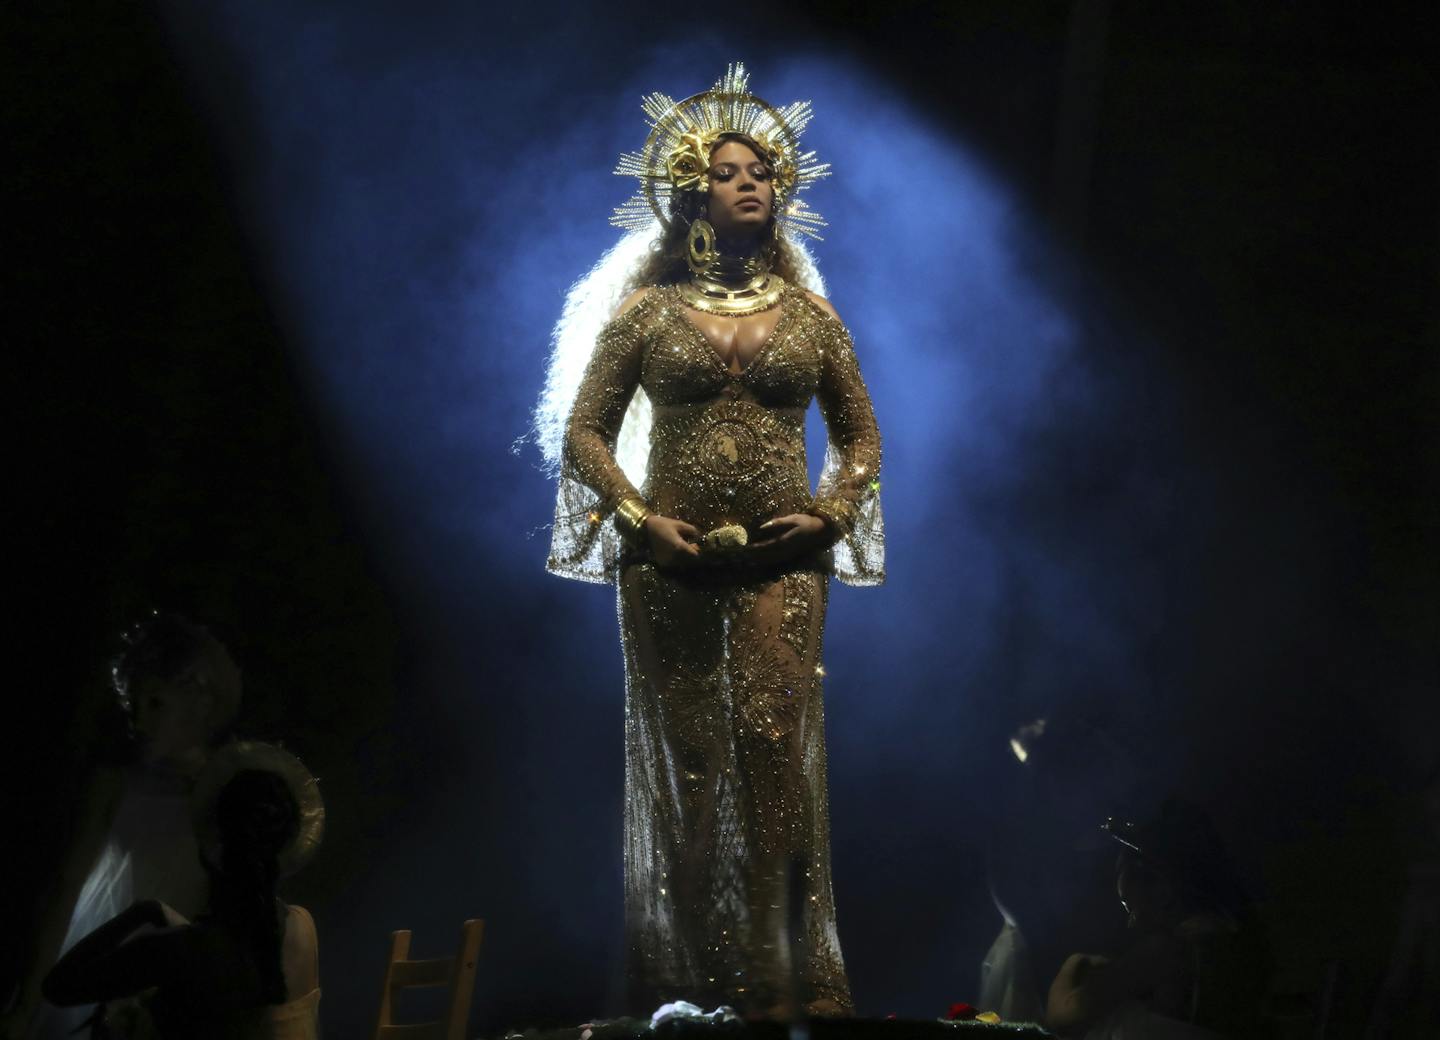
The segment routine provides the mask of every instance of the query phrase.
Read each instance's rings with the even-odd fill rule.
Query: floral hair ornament
[[[671,226],[670,203],[676,192],[706,191],[710,154],[716,140],[728,132],[746,135],[760,146],[774,172],[775,218],[781,230],[818,239],[826,222],[798,196],[815,181],[829,175],[831,164],[815,162],[815,151],[801,151],[800,136],[812,115],[811,101],[799,101],[777,108],[750,92],[744,64],[732,63],[712,88],[678,102],[658,91],[643,98],[642,108],[652,129],[640,151],[622,154],[614,173],[638,178],[641,189],[623,205],[615,209],[610,223],[626,230],[644,230],[656,219],[668,230]]]

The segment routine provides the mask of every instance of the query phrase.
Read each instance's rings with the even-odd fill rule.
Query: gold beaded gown
[[[566,577],[616,582],[626,671],[624,852],[628,970],[634,1012],[676,999],[765,1010],[783,999],[791,979],[786,908],[790,892],[801,900],[800,999],[853,1007],[837,936],[830,872],[821,655],[829,573],[852,585],[874,585],[883,581],[883,531],[878,497],[879,435],[848,331],[797,287],[785,287],[776,326],[748,366],[738,373],[728,367],[689,317],[674,286],[654,288],[602,330],[569,418],[548,570]],[[826,517],[843,535],[831,550],[768,568],[744,563],[744,555],[682,571],[660,569],[609,522],[617,504],[638,494],[654,512],[691,523],[702,532],[739,523],[754,537],[760,523],[777,516],[806,511]],[[637,386],[649,397],[654,414],[644,487],[637,491],[615,460],[616,437]],[[805,449],[805,412],[817,397],[830,438],[817,495],[810,492]]]

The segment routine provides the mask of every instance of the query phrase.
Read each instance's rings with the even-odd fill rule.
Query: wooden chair
[[[454,956],[420,960],[408,959],[411,937],[409,929],[393,932],[374,1040],[463,1040],[472,997],[477,960],[483,932],[483,920],[471,919],[464,922],[460,949]],[[442,1021],[417,1024],[396,1024],[392,1018],[396,995],[400,989],[442,986],[450,988],[445,1017]]]

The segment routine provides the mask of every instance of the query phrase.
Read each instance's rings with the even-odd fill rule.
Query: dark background
[[[984,152],[1073,252],[1065,291],[1126,315],[1144,338],[1111,337],[1094,363],[1104,373],[1134,364],[1166,375],[1163,464],[1204,498],[1205,537],[1175,543],[1164,591],[1175,621],[1146,645],[1163,680],[1147,708],[1172,737],[1174,787],[1210,807],[1259,890],[1281,967],[1306,986],[1342,962],[1341,1018],[1363,1017],[1394,933],[1404,865],[1417,849],[1414,785],[1434,765],[1437,725],[1436,389],[1440,87],[1424,5],[1326,10],[1294,4],[985,4],[784,4],[767,7],[770,24],[852,50]],[[589,889],[551,891],[531,883],[525,843],[500,842],[482,821],[527,796],[492,733],[529,732],[525,758],[573,751],[562,720],[526,718],[526,691],[471,673],[483,726],[459,732],[426,693],[470,665],[427,652],[448,619],[407,609],[406,579],[366,522],[362,471],[329,439],[239,213],[223,129],[195,98],[156,11],[142,5],[60,3],[7,13],[5,190],[8,234],[5,340],[13,368],[11,592],[6,917],[23,927],[63,839],[91,735],[106,717],[106,665],[122,625],[153,603],[202,618],[233,650],[246,675],[245,731],[296,745],[323,780],[332,821],[324,855],[290,889],[320,920],[329,1028],[369,1028],[387,930],[413,924],[440,932],[471,912],[492,918],[475,1017],[487,1030],[532,1021],[582,1021],[615,1000],[614,964],[558,937],[588,899],[613,899],[613,863],[594,872]],[[836,769],[836,869],[846,950],[863,1012],[927,1014],[972,995],[977,961],[993,933],[966,838],[991,822],[936,790],[924,796],[935,840],[897,849],[863,837],[888,809]],[[1125,532],[1092,502],[1136,494],[1111,479],[1156,446],[1134,428],[1125,436],[1041,444],[1063,481],[1026,486],[1023,512],[996,518],[1063,533],[1081,551],[1124,552]],[[1028,711],[991,695],[969,702],[955,755],[1000,740]],[[618,811],[618,781],[598,805],[590,786],[538,809],[562,828]],[[409,868],[419,849],[441,878],[477,877],[472,904],[420,909],[430,878]],[[863,857],[893,872],[918,864],[910,892],[857,895]],[[494,31],[545,47],[542,15],[498,14]],[[549,643],[537,607],[504,643],[522,655]],[[1122,729],[1146,723],[1089,687],[1074,696]],[[458,756],[480,762],[461,785],[438,764]]]

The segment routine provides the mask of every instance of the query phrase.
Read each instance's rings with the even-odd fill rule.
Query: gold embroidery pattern
[[[872,583],[884,576],[876,478],[881,455],[874,419],[845,330],[797,289],[787,289],[772,336],[742,373],[729,373],[669,289],[656,289],[604,331],[580,389],[567,436],[550,569],[560,574],[616,582],[626,669],[625,883],[629,965],[635,1011],[675,998],[765,1011],[787,991],[789,970],[784,907],[792,861],[803,862],[805,997],[850,1005],[831,886],[820,651],[828,580],[810,559],[761,575],[745,569],[671,573],[624,553],[609,517],[618,504],[637,494],[651,511],[709,530],[733,522],[754,530],[773,516],[810,510],[819,496],[854,518],[833,554],[841,580]],[[635,489],[614,464],[612,445],[635,387],[643,386],[655,410],[645,488]],[[822,484],[813,494],[806,475],[804,415],[811,398],[819,398],[831,441]]]
[[[784,576],[784,603],[779,635],[797,654],[804,655],[810,637],[811,621],[811,582],[805,573],[793,572]]]
[[[646,487],[661,515],[677,515],[704,531],[728,524],[743,524],[751,533],[779,510],[800,512],[808,502],[802,420],[768,410],[752,402],[725,400],[701,411],[693,410],[657,414],[652,432],[652,470]]]

